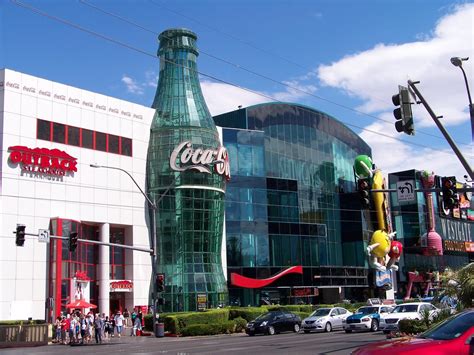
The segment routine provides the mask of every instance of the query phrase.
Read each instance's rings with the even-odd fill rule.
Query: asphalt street
[[[174,354],[178,355],[195,354],[256,354],[260,355],[273,354],[324,354],[337,355],[348,354],[357,347],[372,342],[384,340],[386,336],[380,332],[372,333],[368,332],[347,334],[342,331],[336,331],[329,333],[312,333],[308,334],[300,333],[285,333],[272,336],[262,335],[250,337],[245,334],[239,334],[197,337],[160,338],[150,337],[129,337],[115,338],[101,344],[92,343],[84,346],[73,346],[53,344],[46,346],[31,348],[1,349],[0,354],[10,355],[31,354],[45,355],[84,354],[101,354],[106,355],[127,353],[132,354]]]

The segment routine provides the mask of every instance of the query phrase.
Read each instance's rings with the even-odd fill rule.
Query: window
[[[124,155],[128,156],[132,156],[132,141],[131,139],[122,137],[121,140],[121,154]]]
[[[65,142],[65,125],[58,123],[53,123],[53,136],[52,138],[53,142],[62,143],[64,144]]]
[[[106,134],[104,133],[99,132],[95,132],[95,149],[98,150],[103,151],[107,151],[107,145]]]
[[[72,126],[68,126],[60,123],[37,119],[37,133],[36,138],[42,140],[51,141],[64,144],[91,149],[128,156],[132,157],[132,139],[95,131]]]
[[[68,126],[67,131],[67,144],[76,146],[80,146],[80,129],[76,127],[70,126]]]
[[[51,139],[51,122],[43,120],[38,119],[37,122],[37,138],[40,139],[50,141]]]
[[[85,129],[82,129],[82,147],[87,148],[94,149],[93,142],[93,131]]]
[[[114,153],[119,154],[119,137],[114,135],[108,135],[108,152],[110,153]]]

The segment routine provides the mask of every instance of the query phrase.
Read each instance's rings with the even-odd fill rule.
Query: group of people
[[[53,341],[59,344],[68,344],[72,345],[88,343],[92,342],[92,338],[95,337],[95,343],[100,344],[103,340],[107,341],[114,337],[116,333],[120,339],[125,328],[131,328],[130,336],[139,336],[142,329],[143,316],[141,310],[134,309],[132,313],[125,309],[123,313],[119,311],[109,317],[103,314],[89,312],[85,314],[77,310],[70,313],[64,316],[58,316],[55,321],[54,326],[54,337]]]

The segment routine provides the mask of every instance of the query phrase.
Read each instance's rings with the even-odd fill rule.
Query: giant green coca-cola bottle
[[[206,307],[215,307],[227,303],[228,294],[221,261],[221,249],[223,234],[225,185],[230,176],[227,152],[220,142],[216,127],[204,100],[199,82],[196,61],[198,55],[196,34],[186,29],[169,29],[159,35],[160,44],[158,52],[160,66],[158,86],[152,107],[156,110],[151,128],[147,162],[147,186],[149,195],[158,203],[155,211],[157,256],[156,271],[165,274],[165,289],[160,295],[164,300],[163,311],[191,311]]]

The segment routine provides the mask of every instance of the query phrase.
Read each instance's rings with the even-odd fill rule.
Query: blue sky
[[[376,165],[385,173],[413,168],[430,170],[439,175],[456,175],[460,180],[466,172],[422,106],[414,106],[416,136],[408,136],[395,131],[391,97],[408,79],[421,81],[418,87],[437,115],[444,115],[443,123],[472,166],[473,156],[467,93],[461,71],[449,63],[452,56],[472,57],[463,64],[474,93],[474,44],[473,35],[474,3],[465,1],[421,0],[376,1],[322,0],[220,0],[199,1],[167,0],[41,0],[0,0],[1,17],[0,66],[148,106],[152,103],[157,83],[158,61],[155,56],[158,48],[157,34],[168,28],[185,27],[197,33],[201,54],[198,59],[198,70],[227,83],[201,76],[201,84],[211,113],[216,114],[257,103],[271,101],[268,96],[281,101],[301,103],[328,113],[346,124],[371,145]],[[36,7],[40,14],[20,5]],[[104,36],[122,44],[113,43],[99,36]]]

